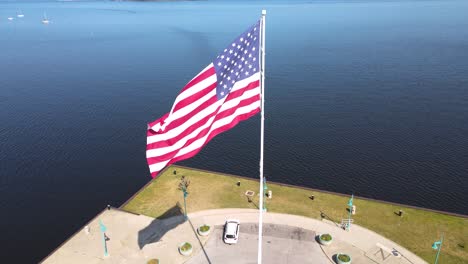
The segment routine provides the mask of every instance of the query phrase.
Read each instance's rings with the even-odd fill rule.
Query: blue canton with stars
[[[213,62],[217,77],[217,82],[216,93],[219,101],[229,94],[236,82],[244,79],[259,71],[259,57],[260,23],[260,19],[259,21],[233,41]]]

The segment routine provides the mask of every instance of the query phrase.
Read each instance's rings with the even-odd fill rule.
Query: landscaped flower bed
[[[336,256],[338,264],[350,264],[351,262],[351,257],[349,255],[341,253],[340,253]]]
[[[207,236],[210,232],[211,229],[210,226],[209,226],[205,224],[205,225],[200,226],[198,229],[198,233],[202,236]]]
[[[326,246],[331,244],[333,240],[332,236],[329,234],[321,234],[319,237],[319,241],[322,245]]]
[[[147,261],[147,264],[159,264],[159,260],[157,259],[151,259]]]
[[[179,247],[179,251],[182,255],[187,256],[191,255],[193,249],[191,244],[187,242],[180,244]]]

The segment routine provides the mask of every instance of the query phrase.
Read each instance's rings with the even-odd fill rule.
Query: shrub
[[[344,262],[349,262],[351,260],[350,256],[349,256],[345,254],[339,254],[338,257],[338,259]]]
[[[206,225],[204,225],[200,227],[200,231],[202,232],[206,232],[210,230],[210,226]]]
[[[152,259],[148,260],[147,264],[159,264],[159,260],[157,259]]]
[[[187,251],[191,249],[192,247],[193,246],[189,243],[187,242],[183,244],[180,249],[183,251]]]
[[[322,234],[321,236],[320,234],[320,239],[324,241],[330,241],[332,240],[332,236],[329,234]]]

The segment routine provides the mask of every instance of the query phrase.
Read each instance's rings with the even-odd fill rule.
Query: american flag
[[[211,63],[196,76],[185,86],[177,97],[170,112],[148,125],[147,138],[147,149],[146,154],[151,176],[155,177],[162,169],[168,165],[194,156],[215,136],[233,127],[238,123],[251,117],[260,111],[260,65],[259,61],[260,37],[260,20],[237,38]]]

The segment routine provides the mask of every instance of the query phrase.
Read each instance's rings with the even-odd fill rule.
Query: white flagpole
[[[262,264],[262,250],[263,216],[263,200],[264,196],[263,189],[263,167],[264,145],[264,100],[265,92],[264,94],[265,64],[265,24],[266,10],[262,10],[262,16],[260,29],[261,29],[260,35],[261,45],[261,106],[261,123],[260,162],[260,179],[259,202],[259,214],[258,251],[258,264]]]

